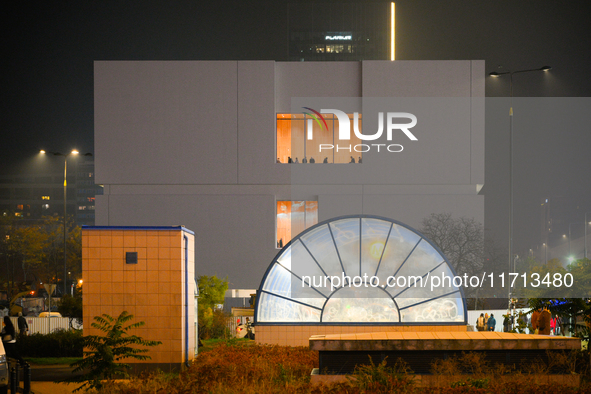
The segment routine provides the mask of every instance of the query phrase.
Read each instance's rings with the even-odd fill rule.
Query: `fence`
[[[46,334],[61,329],[70,330],[70,319],[66,317],[53,317],[49,318],[45,317],[44,318],[38,317],[25,317],[29,328],[28,335],[37,333]],[[16,330],[18,331],[17,317],[10,317]],[[77,324],[76,320],[74,318],[73,324],[74,328],[79,329],[83,327]]]

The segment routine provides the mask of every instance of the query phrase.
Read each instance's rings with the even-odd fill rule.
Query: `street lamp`
[[[590,225],[591,225],[591,222],[588,222],[587,217],[588,214],[591,214],[591,212],[586,212],[584,216],[584,224],[585,228],[584,237],[584,258],[587,259],[587,226]]]
[[[543,243],[545,254],[545,264],[547,267],[547,244],[545,243]]]
[[[64,221],[63,225],[64,231],[63,230],[64,242],[64,289],[63,294],[65,295],[67,292],[67,225],[66,221],[67,209],[66,204],[67,206],[67,160],[69,156],[76,156],[80,154],[77,150],[73,150],[69,153],[65,154],[58,152],[47,152],[41,149],[40,153],[43,154],[49,153],[55,156],[60,156],[64,157],[64,185],[63,183],[64,190]],[[84,156],[92,156],[92,153],[85,153]]]
[[[569,227],[568,244],[568,248],[569,258],[572,258],[571,251],[571,225],[574,224],[582,224],[579,222],[575,222],[577,223],[569,223]],[[586,221],[585,223],[581,223],[585,225],[585,230],[586,228]]]
[[[519,73],[534,72],[541,71],[546,72],[550,70],[551,66],[544,66],[537,69],[529,69],[513,71],[497,72],[492,72],[488,74],[492,77],[497,78],[504,75],[509,75],[510,79],[510,109],[509,113],[510,123],[510,143],[509,147],[510,161],[510,210],[509,247],[509,273],[511,269],[513,257],[513,187],[513,110],[512,106],[513,92],[513,75]],[[508,287],[509,306],[511,302],[511,286]]]

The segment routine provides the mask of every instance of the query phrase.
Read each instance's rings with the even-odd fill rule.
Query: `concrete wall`
[[[265,270],[276,253],[275,226],[276,200],[319,200],[319,221],[342,215],[364,213],[389,217],[418,228],[423,218],[432,213],[450,212],[455,216],[468,216],[484,222],[484,198],[476,194],[479,186],[484,183],[484,106],[475,99],[484,97],[484,61],[416,61],[314,62],[276,63],[271,61],[221,62],[178,61],[161,62],[97,61],[95,65],[95,182],[104,185],[104,196],[96,196],[96,225],[184,226],[195,230],[197,274],[228,276],[231,288],[253,288],[258,286]],[[363,165],[289,165],[276,163],[276,112],[290,112],[298,97],[355,98],[362,101],[364,112],[372,97],[415,99],[414,108],[421,108],[423,98],[453,108],[452,115],[439,110],[447,126],[439,129],[436,118],[422,110],[418,144],[405,140],[405,154],[364,154]],[[364,113],[364,128],[373,129],[378,119]]]

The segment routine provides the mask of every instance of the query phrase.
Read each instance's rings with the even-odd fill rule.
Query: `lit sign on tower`
[[[327,33],[327,35],[325,35],[325,40],[330,41],[336,40],[341,41],[348,41],[352,40],[352,35],[349,31],[345,33]]]

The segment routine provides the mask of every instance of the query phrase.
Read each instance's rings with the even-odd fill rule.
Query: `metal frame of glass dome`
[[[255,306],[254,323],[262,325],[467,325],[467,312],[463,289],[452,285],[432,291],[425,287],[415,286],[384,287],[368,285],[367,281],[358,287],[351,284],[335,288],[326,282],[317,286],[311,280],[308,287],[303,286],[302,272],[308,270],[309,274],[318,273],[318,278],[335,276],[348,277],[368,275],[367,269],[375,263],[375,276],[381,280],[386,276],[424,278],[441,273],[453,278],[457,275],[446,258],[436,245],[412,227],[392,219],[371,215],[347,215],[323,221],[297,235],[279,251],[265,272],[259,287]],[[359,255],[357,262],[351,260],[351,250],[355,251],[355,222],[358,222],[357,247]],[[293,253],[298,266],[291,267]],[[359,271],[346,273],[348,269],[356,269],[358,264]],[[339,297],[335,297],[339,292],[344,293]]]

